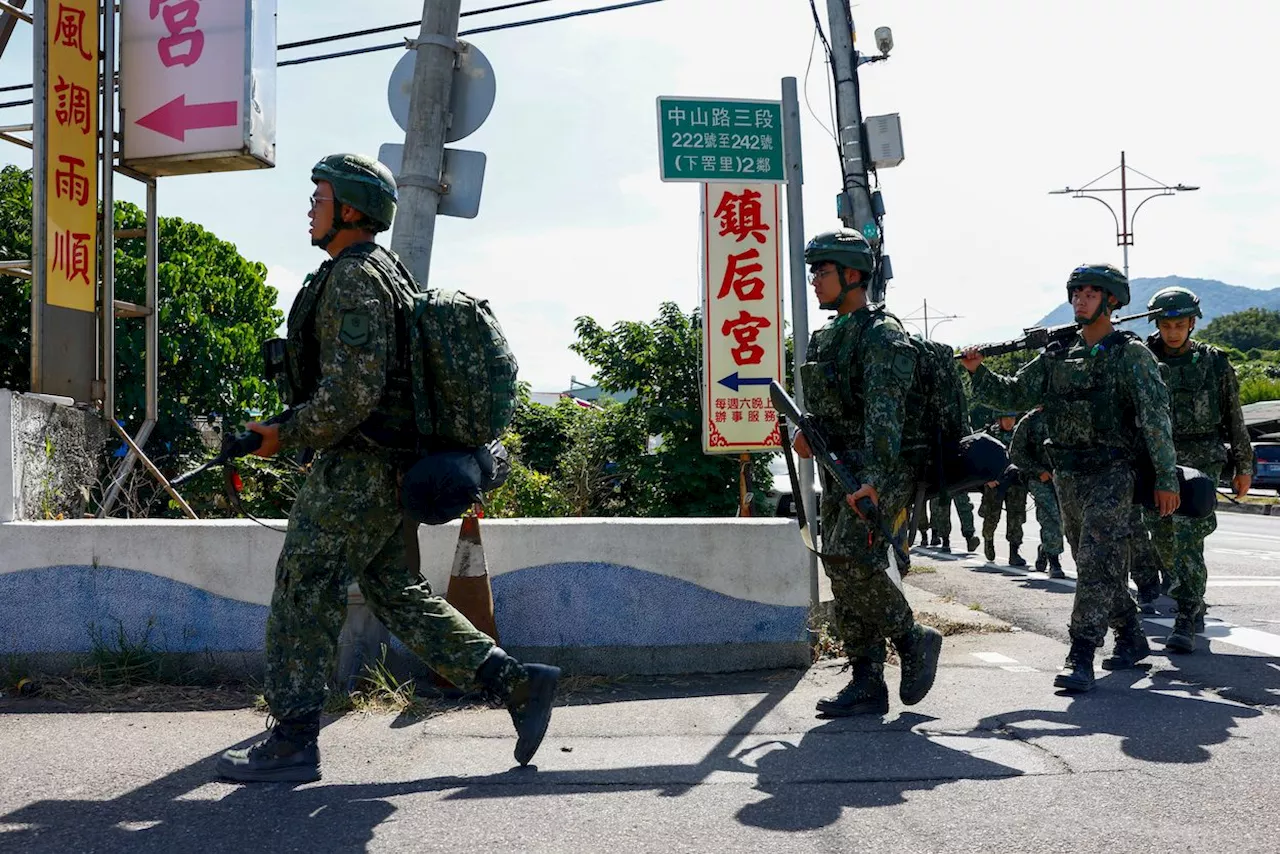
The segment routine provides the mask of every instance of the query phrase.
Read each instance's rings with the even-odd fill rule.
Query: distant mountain
[[[1177,286],[1188,288],[1199,296],[1204,319],[1196,322],[1199,329],[1216,317],[1256,307],[1280,311],[1280,289],[1262,290],[1228,284],[1215,280],[1171,276],[1157,278],[1136,278],[1131,283],[1131,303],[1119,313],[1124,314],[1144,311],[1148,301],[1154,293],[1166,287]],[[1065,301],[1065,287],[1062,291],[1064,302],[1040,321],[1040,325],[1054,325],[1072,322],[1073,317],[1070,307]],[[1144,325],[1132,321],[1129,325],[1137,334],[1146,334],[1137,327]]]

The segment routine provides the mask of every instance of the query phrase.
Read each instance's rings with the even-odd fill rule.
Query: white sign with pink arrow
[[[275,158],[275,0],[122,0],[120,67],[122,159],[126,166],[152,176],[174,175],[271,167]]]

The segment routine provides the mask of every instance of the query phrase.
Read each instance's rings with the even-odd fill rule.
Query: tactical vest
[[[854,355],[866,331],[882,313],[869,308],[866,312],[839,316],[812,334],[807,354],[807,360],[800,368],[806,407],[820,429],[824,431],[838,447],[845,449],[861,449],[864,441],[865,401],[863,366]]]
[[[1165,356],[1163,347],[1152,349],[1167,371],[1166,379],[1170,393],[1174,443],[1202,440],[1220,440],[1223,417],[1218,386],[1219,372],[1217,361],[1222,356],[1213,348],[1198,342],[1192,342],[1189,352],[1176,356]]]
[[[390,255],[374,242],[352,245],[325,263],[306,280],[290,310],[287,327],[287,382],[280,388],[288,405],[295,406],[307,402],[315,392],[320,381],[320,343],[315,333],[316,313],[320,297],[338,260],[352,258],[361,263],[368,262],[376,272],[389,305],[398,306],[397,291],[408,287]],[[389,364],[383,394],[373,414],[356,429],[376,445],[407,448],[416,445],[417,434],[414,424],[411,378],[406,351],[408,337],[402,311],[394,310],[395,327],[389,351]]]
[[[1127,342],[1138,338],[1127,331],[1114,331],[1091,348],[1097,355],[1091,356],[1073,347],[1049,348],[1044,353],[1048,378],[1044,399],[1044,414],[1055,466],[1067,470],[1085,470],[1116,459],[1132,459],[1136,434],[1136,412],[1122,385],[1123,372],[1119,365]]]

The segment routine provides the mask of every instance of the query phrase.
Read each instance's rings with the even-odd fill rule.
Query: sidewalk
[[[817,719],[812,704],[848,679],[836,662],[800,670],[608,682],[564,699],[533,768],[513,768],[511,726],[504,710],[459,710],[420,721],[352,714],[328,723],[321,736],[324,781],[295,789],[282,785],[240,787],[213,780],[213,759],[227,745],[245,741],[262,727],[262,716],[245,710],[162,713],[64,713],[22,700],[1,701],[0,849],[28,852],[247,851],[701,851],[1096,851],[1099,844],[1135,851],[1273,849],[1273,832],[1255,805],[1276,801],[1280,734],[1275,717],[1188,687],[1165,672],[1101,673],[1097,691],[1076,699],[1055,693],[1050,684],[1066,649],[1054,640],[1015,630],[968,608],[910,587],[916,608],[971,629],[947,638],[937,683],[929,697],[909,710],[897,701],[898,668],[888,668],[892,707],[887,718]]]

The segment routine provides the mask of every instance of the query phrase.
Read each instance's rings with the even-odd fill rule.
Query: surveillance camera
[[[888,27],[880,27],[875,30],[874,35],[877,47],[883,55],[888,55],[893,46],[892,30]]]

